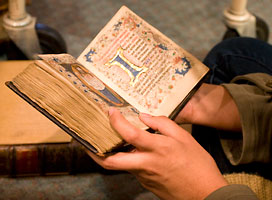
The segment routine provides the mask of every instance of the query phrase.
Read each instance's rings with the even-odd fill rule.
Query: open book
[[[123,6],[93,40],[76,60],[69,54],[47,55],[40,55],[41,60],[35,61],[11,81],[6,83],[14,91],[90,150],[101,156],[122,146],[126,145],[118,133],[111,128],[107,114],[110,106],[118,107],[127,120],[141,129],[148,129],[138,118],[138,113],[142,112],[157,116],[162,115],[174,118],[197,88],[200,82],[207,73],[209,69],[198,60],[127,8]]]

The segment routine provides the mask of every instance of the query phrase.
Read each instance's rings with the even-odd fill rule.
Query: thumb
[[[137,128],[128,122],[124,117],[116,108],[112,107],[111,107],[109,111],[110,122],[112,127],[116,130],[125,141],[140,149],[151,149],[155,146],[154,143],[155,136],[154,135],[147,132],[138,128]]]
[[[183,133],[184,134],[188,134],[188,132],[186,131],[175,123],[175,122],[164,116],[152,116],[148,114],[142,113],[140,113],[139,117],[142,122],[151,128],[156,131],[159,131],[161,134],[172,137],[179,140]]]

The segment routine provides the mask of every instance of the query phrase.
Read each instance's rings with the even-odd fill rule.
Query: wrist
[[[204,83],[192,97],[185,106],[183,110],[180,112],[175,121],[178,123],[188,123],[201,125],[208,126],[220,129],[226,130],[237,131],[241,131],[241,127],[240,118],[237,106],[231,96],[226,89],[222,86],[218,85],[206,84]]]
[[[203,83],[193,96],[191,98],[180,112],[176,118],[175,120],[177,123],[181,123],[186,124],[186,123],[195,124],[193,123],[197,124],[199,123],[198,120],[195,119],[194,115],[197,105],[202,98],[203,97],[204,97],[207,89],[206,88],[210,85]]]

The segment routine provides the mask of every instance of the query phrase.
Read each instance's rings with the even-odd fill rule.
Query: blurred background
[[[209,50],[217,43],[221,40],[226,30],[223,20],[223,10],[230,4],[231,0],[207,0],[203,1],[191,0],[57,0],[59,1],[51,0],[27,0],[26,10],[33,16],[37,18],[37,22],[51,27],[59,32],[66,42],[68,53],[76,57],[84,50],[87,45],[96,35],[99,31],[117,11],[123,5],[125,5],[173,40],[178,44],[193,54],[200,59],[203,59]],[[270,26],[272,22],[271,10],[272,6],[271,1],[267,0],[248,0],[247,8],[250,12],[259,16]],[[269,43],[271,40],[271,35],[269,35]],[[2,54],[1,59],[6,59]]]
[[[223,11],[229,4],[230,0],[207,0],[203,1],[197,0],[56,0],[28,0],[26,7],[28,13],[37,18],[37,22],[44,24],[56,30],[63,38],[66,43],[67,52],[76,57],[83,51],[88,44],[111,18],[123,4],[125,5],[178,44],[201,60],[214,45],[221,41],[226,31],[226,27],[223,22]],[[0,178],[0,199],[88,199],[93,200],[97,199],[104,200],[157,199],[154,195],[142,188],[134,177],[126,173],[97,173],[77,175],[23,178]],[[266,21],[270,28],[272,24],[272,2],[269,0],[249,0],[247,7],[249,11],[257,15]],[[7,60],[7,56],[3,52],[5,51],[4,47],[0,47],[0,60]],[[0,1],[2,3],[1,14],[5,13],[4,0]],[[268,37],[269,44],[272,40],[271,33]]]

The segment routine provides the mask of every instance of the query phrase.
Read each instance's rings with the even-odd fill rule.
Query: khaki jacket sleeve
[[[257,196],[255,194],[248,186],[235,184],[234,185],[230,185],[220,188],[212,193],[207,197],[206,196],[205,200],[238,200],[236,199],[243,200],[258,200]]]
[[[222,84],[230,94],[234,100],[239,110],[242,127],[242,139],[233,140],[227,139],[221,139],[222,146],[226,155],[232,164],[235,165],[249,163],[254,161],[265,162],[271,162],[272,157],[270,149],[271,149],[272,131],[272,76],[262,73],[255,73],[234,78],[230,84]]]

